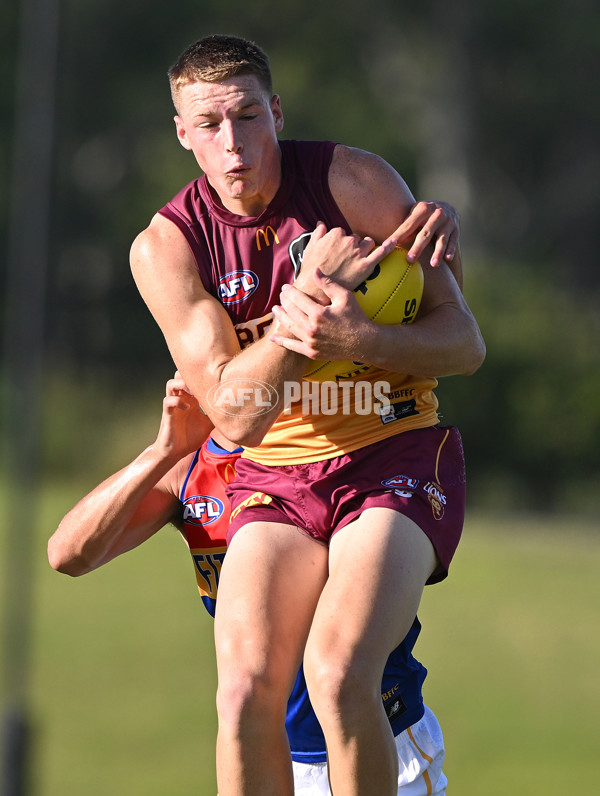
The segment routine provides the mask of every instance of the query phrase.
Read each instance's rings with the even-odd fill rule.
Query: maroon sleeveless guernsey
[[[178,226],[186,238],[193,254],[205,289],[223,304],[237,330],[243,348],[265,331],[256,327],[256,321],[271,315],[271,307],[278,302],[282,285],[293,281],[300,268],[303,251],[317,222],[321,219],[329,228],[338,227],[351,231],[329,190],[328,173],[335,145],[331,142],[281,141],[282,163],[282,183],[270,205],[257,217],[247,217],[234,214],[218,205],[204,176],[188,184],[159,212]]]
[[[242,348],[259,339],[273,322],[272,305],[278,304],[282,285],[293,281],[300,269],[304,250],[318,221],[323,221],[328,228],[341,227],[348,233],[353,232],[330,192],[328,174],[336,144],[332,142],[280,140],[282,159],[282,182],[270,205],[258,217],[247,217],[234,214],[216,203],[205,175],[186,185],[159,213],[177,226],[188,242],[205,289],[224,306],[235,328]],[[389,407],[386,415],[355,413],[353,392],[343,392],[344,407],[336,413],[304,415],[300,401],[277,420],[258,448],[247,448],[243,455],[266,464],[288,464],[330,458],[409,429],[437,424],[437,400],[432,392],[436,379],[408,376],[372,368],[360,380],[379,384],[383,378],[389,383]]]

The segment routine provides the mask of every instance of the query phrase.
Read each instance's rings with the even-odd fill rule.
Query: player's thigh
[[[357,519],[335,534],[330,545],[330,575],[319,602],[311,634],[311,642],[317,641],[321,655],[326,654],[328,645],[332,645],[331,649],[362,651],[363,656],[372,655],[384,661],[391,650],[400,643],[408,631],[417,612],[425,583],[437,564],[435,552],[429,539],[413,521],[394,510],[379,507],[368,509]]]
[[[279,656],[290,670],[290,676],[296,674],[317,601],[327,577],[328,549],[295,527],[279,523],[260,523],[248,524],[239,530],[232,539],[223,563],[219,585],[215,622],[215,639],[218,659],[224,666],[228,660],[234,666],[254,666],[257,670],[276,664]]]

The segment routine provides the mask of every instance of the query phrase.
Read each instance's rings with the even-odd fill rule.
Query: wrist
[[[178,450],[172,445],[163,443],[157,439],[142,452],[138,458],[138,463],[159,474],[160,477],[170,470],[185,454]]]
[[[313,276],[313,272],[311,270],[310,275],[301,272],[294,284],[295,287],[303,292],[315,301],[323,306],[326,306],[330,304],[330,299],[316,283]]]
[[[357,361],[361,361],[377,367],[385,367],[384,363],[386,347],[386,328],[366,318],[366,322],[361,326],[358,338],[360,341],[360,353],[355,357]]]

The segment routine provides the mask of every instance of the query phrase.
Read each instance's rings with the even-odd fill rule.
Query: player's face
[[[199,82],[183,86],[178,99],[179,115],[175,117],[178,138],[183,146],[193,152],[199,165],[226,208],[240,215],[258,215],[269,203],[279,187],[281,175],[280,152],[276,134],[283,128],[283,118],[278,95],[270,97],[254,75],[244,75],[217,83]]]

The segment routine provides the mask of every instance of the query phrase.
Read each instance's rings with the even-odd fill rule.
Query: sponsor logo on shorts
[[[223,515],[224,509],[224,505],[222,501],[215,497],[203,495],[196,495],[188,498],[184,501],[183,518],[185,522],[195,525],[200,525],[204,526],[209,525],[216,521]]]
[[[382,485],[388,487],[400,496],[410,498],[417,487],[419,483],[419,480],[405,475],[397,475],[393,477],[382,481]]]
[[[265,493],[257,491],[247,498],[234,509],[231,513],[231,521],[244,509],[254,506],[263,505],[267,505],[272,502],[273,498]]]
[[[428,482],[423,487],[432,508],[433,515],[436,520],[440,520],[443,518],[447,499],[442,487],[438,484],[434,482]]]
[[[411,400],[399,402],[390,403],[386,406],[382,406],[380,412],[381,422],[385,425],[411,416],[418,415],[418,411],[416,409],[416,401],[412,398]]]
[[[247,270],[240,270],[227,273],[220,278],[218,290],[221,302],[225,305],[229,305],[236,304],[246,299],[255,292],[259,284],[259,280],[257,276],[253,271]]]

